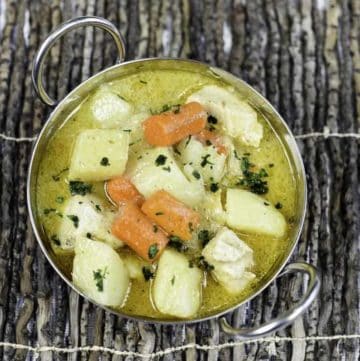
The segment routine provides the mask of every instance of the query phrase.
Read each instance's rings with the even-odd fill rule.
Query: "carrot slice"
[[[145,199],[127,177],[121,176],[107,181],[105,186],[106,192],[109,197],[114,203],[119,204],[124,202],[131,201],[140,206],[142,205]]]
[[[179,201],[167,192],[163,190],[160,190],[148,198],[142,206],[142,211],[153,221],[160,225],[168,233],[179,237],[184,240],[188,240],[191,239],[191,232],[199,225],[200,219],[199,214]]]
[[[164,113],[152,116],[143,122],[144,134],[146,141],[150,144],[156,146],[167,146],[175,144],[187,136],[195,134],[201,131],[206,126],[207,114],[202,105],[196,102],[190,102],[180,107],[177,111]]]
[[[195,138],[205,145],[210,145],[207,143],[209,143],[213,144],[216,148],[218,153],[226,155],[227,154],[227,150],[226,146],[222,143],[221,137],[206,129],[202,129],[199,133],[195,134]]]
[[[150,221],[133,202],[127,202],[120,205],[119,209],[119,213],[112,226],[112,233],[125,243],[141,257],[146,260],[152,262],[156,260],[168,243],[168,239],[164,231]]]

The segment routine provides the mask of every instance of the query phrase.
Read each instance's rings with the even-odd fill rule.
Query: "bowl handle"
[[[75,18],[63,23],[48,35],[40,47],[34,59],[32,71],[32,81],[37,94],[44,103],[50,106],[55,106],[58,102],[50,97],[46,92],[43,85],[43,70],[45,60],[51,48],[56,41],[71,30],[84,26],[92,26],[100,28],[108,32],[112,37],[115,42],[119,55],[118,62],[124,61],[125,55],[125,42],[122,36],[114,24],[104,18],[93,16],[84,16]]]
[[[263,324],[252,328],[232,328],[223,316],[220,320],[220,324],[223,331],[229,334],[237,336],[240,340],[258,338],[281,329],[289,325],[308,308],[317,295],[319,291],[321,283],[319,273],[315,267],[306,263],[298,262],[300,263],[292,263],[286,266],[283,272],[277,277],[280,277],[286,274],[299,272],[307,274],[309,277],[307,290],[298,303],[289,310],[278,317]]]

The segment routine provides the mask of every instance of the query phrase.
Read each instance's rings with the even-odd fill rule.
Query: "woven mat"
[[[359,290],[360,278],[359,255],[359,181],[360,67],[360,0],[231,0],[165,0],[161,1],[125,0],[30,0],[0,0],[0,162],[1,166],[0,311],[0,359],[7,360],[81,360],[127,360],[149,358],[168,360],[359,360]],[[194,58],[226,69],[247,81],[267,97],[279,110],[295,134],[304,159],[308,177],[309,195],[308,211],[303,234],[292,259],[309,261],[321,269],[323,285],[319,296],[305,315],[288,328],[271,337],[245,344],[222,333],[216,320],[189,326],[162,326],[129,321],[105,312],[79,297],[66,286],[51,268],[39,249],[30,228],[26,207],[26,173],[33,140],[50,111],[35,98],[31,82],[31,62],[38,47],[48,33],[62,21],[80,15],[97,15],[105,17],[115,23],[126,38],[129,59],[157,56]],[[116,54],[112,41],[102,32],[88,28],[70,34],[53,48],[46,73],[46,86],[51,96],[60,99],[77,84],[99,70],[113,64]],[[228,320],[234,325],[256,325],[281,313],[301,294],[304,284],[302,278],[284,278],[277,281],[249,304],[228,315]]]

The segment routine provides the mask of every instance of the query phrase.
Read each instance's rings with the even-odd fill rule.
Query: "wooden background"
[[[162,56],[194,58],[224,68],[241,77],[265,95],[281,113],[298,139],[308,175],[309,196],[308,213],[303,233],[293,259],[310,261],[321,269],[323,285],[320,295],[308,312],[291,327],[277,334],[281,338],[207,351],[190,348],[186,351],[167,354],[163,360],[359,360],[359,336],[348,339],[343,335],[359,335],[359,293],[360,275],[359,252],[359,180],[360,68],[360,0],[287,0],[172,0],[152,1],[134,0],[27,0],[0,0],[0,165],[2,180],[0,184],[1,203],[0,274],[0,341],[36,346],[46,345],[64,347],[99,345],[117,349],[147,353],[195,342],[200,345],[216,345],[237,339],[226,336],[219,328],[216,320],[186,327],[163,326],[139,323],[115,317],[85,301],[70,290],[53,271],[37,246],[30,227],[26,207],[26,173],[32,145],[31,139],[12,139],[36,136],[50,111],[35,98],[31,82],[31,62],[38,47],[47,34],[62,21],[76,16],[97,14],[114,22],[125,36],[127,43],[127,59]],[[101,31],[88,28],[68,35],[62,45],[58,43],[53,49],[46,74],[46,88],[53,97],[61,98],[77,84],[99,70],[113,64],[116,54],[110,38]],[[227,317],[234,325],[256,325],[277,315],[298,298],[305,284],[301,278],[284,279],[271,285],[261,296]],[[0,347],[0,359],[7,360],[66,360],[122,360],[121,356],[107,352],[39,353],[7,347]],[[304,341],[287,341],[281,337],[305,337]],[[324,340],[325,336],[336,335],[335,340]]]

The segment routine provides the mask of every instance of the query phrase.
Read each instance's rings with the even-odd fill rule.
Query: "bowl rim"
[[[302,232],[306,213],[308,196],[307,191],[306,173],[302,157],[294,136],[289,127],[283,118],[269,101],[260,93],[245,81],[229,72],[222,69],[197,60],[180,58],[166,57],[150,57],[122,62],[106,68],[96,73],[78,85],[66,95],[63,99],[58,102],[48,116],[39,133],[32,149],[28,168],[26,189],[27,207],[31,226],[38,244],[50,264],[61,278],[74,291],[86,300],[103,309],[116,315],[130,320],[163,325],[178,325],[193,324],[218,318],[232,312],[244,304],[250,301],[264,291],[277,277],[288,262],[293,254]],[[188,63],[194,63],[205,67],[221,76],[221,74],[227,74],[234,78],[244,86],[250,89],[257,97],[261,98],[271,112],[282,124],[292,143],[290,151],[293,157],[298,161],[298,165],[303,179],[303,204],[299,212],[301,215],[299,219],[296,233],[291,238],[293,239],[292,246],[288,248],[288,253],[279,264],[272,276],[253,293],[235,305],[210,315],[188,319],[158,319],[145,316],[135,315],[131,315],[98,303],[89,297],[76,287],[73,283],[62,271],[58,266],[53,259],[40,235],[32,209],[32,195],[31,188],[35,157],[37,156],[39,145],[50,124],[59,108],[63,106],[66,102],[76,95],[79,89],[95,79],[122,66],[139,63],[152,62],[158,61],[172,61]]]

